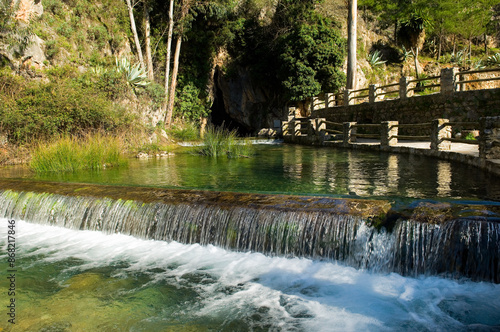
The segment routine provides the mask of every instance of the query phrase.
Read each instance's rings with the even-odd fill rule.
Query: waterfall
[[[187,244],[196,243],[203,245],[210,244],[233,250],[259,252],[270,255],[305,257],[309,258],[341,261],[350,266],[382,272],[396,272],[404,275],[437,274],[453,277],[463,277],[500,283],[500,226],[497,222],[459,218],[440,224],[426,223],[400,217],[391,231],[371,227],[362,216],[339,212],[333,209],[289,209],[274,205],[264,206],[217,204],[207,204],[199,201],[189,202],[143,202],[131,200],[5,190],[0,192],[0,217],[23,220],[34,223],[64,227],[79,230],[89,230],[123,234],[145,239],[176,241]]]

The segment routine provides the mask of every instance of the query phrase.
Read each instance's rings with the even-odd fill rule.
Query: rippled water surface
[[[405,197],[423,199],[429,198],[476,199],[500,201],[500,177],[488,174],[472,166],[413,155],[380,153],[369,151],[353,151],[341,149],[309,147],[289,145],[257,145],[256,155],[250,158],[231,159],[206,157],[188,153],[179,153],[166,159],[131,160],[129,167],[108,169],[99,172],[61,173],[35,176],[27,171],[16,168],[8,168],[0,170],[0,177],[32,177],[43,180],[130,185],[191,188],[224,191],[238,191],[268,193],[282,193],[373,197]]]
[[[16,264],[16,325],[9,324],[4,312],[0,327],[8,331],[491,331],[500,329],[500,285],[449,280],[436,277],[409,278],[394,274],[377,274],[344,266],[337,263],[263,256],[259,254],[230,252],[213,246],[185,245],[174,242],[148,241],[117,234],[111,235],[88,231],[77,231],[28,223],[18,220],[16,224],[17,259]],[[7,219],[0,219],[0,245],[5,249],[7,238]],[[7,270],[6,251],[2,250],[0,268]],[[0,285],[5,290],[9,287],[7,278],[1,278]],[[2,301],[5,313],[7,300],[5,293]]]

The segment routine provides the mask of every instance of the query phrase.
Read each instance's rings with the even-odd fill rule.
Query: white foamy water
[[[188,245],[172,242],[141,240],[120,234],[106,235],[99,232],[70,230],[56,227],[33,224],[16,220],[16,253],[20,270],[51,270],[48,280],[63,287],[68,278],[77,274],[110,268],[113,280],[137,279],[137,285],[119,294],[140,294],[144,290],[157,288],[167,284],[190,295],[186,299],[177,301],[170,310],[160,306],[141,321],[141,325],[125,328],[131,331],[163,330],[171,317],[183,321],[208,321],[216,330],[331,331],[482,331],[500,330],[500,285],[451,280],[437,277],[407,278],[394,273],[382,274],[351,268],[334,262],[320,262],[307,259],[270,257],[257,253],[244,253],[232,252],[212,246]],[[0,219],[2,252],[2,260],[6,261],[7,219]],[[128,306],[125,298],[119,305]]]

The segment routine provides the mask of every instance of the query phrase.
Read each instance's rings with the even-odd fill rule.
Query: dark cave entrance
[[[217,69],[216,71],[214,79],[216,83],[216,91],[214,100],[213,104],[211,108],[210,119],[211,124],[217,127],[223,126],[230,130],[235,130],[239,136],[249,136],[253,133],[251,129],[232,118],[226,111],[223,95],[222,91],[217,84],[219,73]]]

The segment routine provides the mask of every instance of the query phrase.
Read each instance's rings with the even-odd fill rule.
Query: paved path
[[[460,143],[451,142],[451,149],[447,152],[453,152],[460,153],[473,156],[475,157],[479,157],[479,149],[478,145],[474,144],[470,144]],[[430,149],[430,142],[414,141],[409,141],[399,140],[399,142],[394,146],[399,147],[406,147],[418,149]],[[377,140],[359,139],[357,140],[359,141],[352,144],[369,145],[379,145],[380,141]]]

